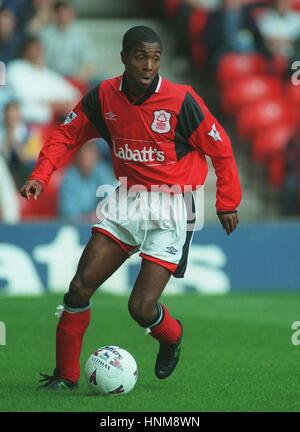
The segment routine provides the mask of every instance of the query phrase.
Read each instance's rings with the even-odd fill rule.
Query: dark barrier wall
[[[195,292],[212,294],[233,291],[251,290],[272,291],[276,290],[289,291],[300,290],[300,223],[276,223],[272,224],[243,224],[228,238],[219,225],[206,225],[203,230],[195,233],[190,253],[188,268],[184,279],[171,278],[165,294],[179,294],[189,292]],[[38,223],[13,226],[9,225],[0,225],[0,293],[21,294],[38,294],[46,291],[59,292],[66,291],[70,280],[74,274],[80,254],[90,235],[90,227],[85,225],[45,224]],[[118,272],[103,286],[103,290],[117,294],[128,293],[139,269],[140,259],[138,253],[130,258]]]

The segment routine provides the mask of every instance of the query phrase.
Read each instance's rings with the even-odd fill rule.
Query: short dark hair
[[[53,9],[56,13],[62,8],[73,8],[73,6],[66,0],[59,0],[54,3]]]
[[[21,56],[23,56],[28,47],[29,46],[33,44],[40,44],[41,46],[41,41],[38,37],[33,35],[28,35],[23,41],[21,47]]]
[[[6,113],[10,108],[15,106],[16,107],[20,107],[20,105],[18,101],[16,100],[10,100],[4,107],[4,112]]]
[[[135,26],[128,30],[124,35],[123,39],[122,48],[124,52],[128,53],[138,44],[142,42],[153,43],[158,43],[162,51],[162,44],[161,40],[155,31],[150,28],[146,26]]]

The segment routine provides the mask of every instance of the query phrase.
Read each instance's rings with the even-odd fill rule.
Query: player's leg
[[[167,378],[174,370],[179,359],[181,337],[182,335],[182,326],[179,321],[170,316],[166,306],[158,303],[160,297],[170,277],[171,273],[168,269],[154,262],[143,259],[141,269],[131,294],[128,305],[131,316],[154,338],[159,341],[160,347],[155,367],[156,376],[161,379]]]
[[[80,355],[82,342],[84,334],[89,324],[90,318],[90,298],[97,288],[117,270],[128,257],[128,255],[116,242],[106,235],[99,232],[94,232],[91,238],[86,246],[80,259],[76,273],[70,284],[69,291],[64,297],[64,309],[58,323],[56,335],[56,362],[55,377],[64,380],[63,384],[67,384],[69,388],[78,381],[80,372]]]

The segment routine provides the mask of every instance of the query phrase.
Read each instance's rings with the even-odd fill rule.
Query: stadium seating
[[[178,11],[181,1],[182,0],[164,0],[163,2],[163,6],[164,16],[167,18],[171,18],[175,16]]]
[[[274,125],[264,130],[257,132],[252,143],[252,152],[253,160],[259,163],[262,163],[266,166],[268,175],[267,174],[268,183],[277,188],[282,185],[284,178],[284,171],[285,151],[289,142],[296,130],[295,125],[289,123]]]
[[[221,102],[222,110],[225,114],[230,115],[237,113],[239,109],[246,105],[266,99],[283,96],[282,95],[283,90],[281,81],[279,79],[266,76],[254,76],[250,75],[237,80],[233,82],[221,89]]]
[[[241,109],[237,116],[237,129],[240,136],[243,139],[251,138],[256,133],[260,130],[263,132],[267,133],[267,128],[283,123],[293,126],[295,123],[295,117],[294,112],[289,103],[282,98],[276,98],[274,99],[264,100],[245,107]]]
[[[273,125],[265,129],[258,131],[255,135],[252,142],[252,154],[253,160],[260,163],[265,162],[270,154],[279,151],[283,151],[286,147],[295,130],[294,126],[289,123],[282,123],[284,124]]]
[[[291,3],[291,7],[295,10],[300,12],[300,0],[292,0]]]
[[[230,53],[224,55],[220,61],[217,71],[217,79],[218,83],[222,86],[248,75],[259,75],[267,73],[269,70],[270,66],[268,62],[265,58],[258,54],[246,54]]]
[[[287,85],[286,90],[286,99],[289,100],[291,105],[295,111],[296,117],[297,115],[297,120],[300,121],[300,85],[294,85],[292,82]]]
[[[279,151],[274,151],[268,155],[267,162],[267,170],[268,174],[267,179],[269,184],[276,188],[280,188],[282,186],[284,179],[285,172],[284,171],[284,158],[285,154],[284,150],[277,150]]]
[[[191,60],[193,66],[199,69],[203,67],[205,62],[207,50],[205,45],[202,40],[202,34],[204,30],[207,20],[208,15],[201,9],[195,9],[191,14],[189,18],[188,29],[188,39],[189,43]]]

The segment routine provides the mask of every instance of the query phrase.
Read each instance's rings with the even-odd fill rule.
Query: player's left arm
[[[194,115],[198,115],[198,126],[190,137],[189,141],[191,145],[211,158],[217,179],[216,207],[218,216],[221,223],[227,234],[231,234],[239,223],[238,209],[242,195],[238,172],[231,145],[230,139],[224,129],[218,121],[210,112],[201,98],[194,92],[191,94],[193,103],[195,103],[193,109]]]

